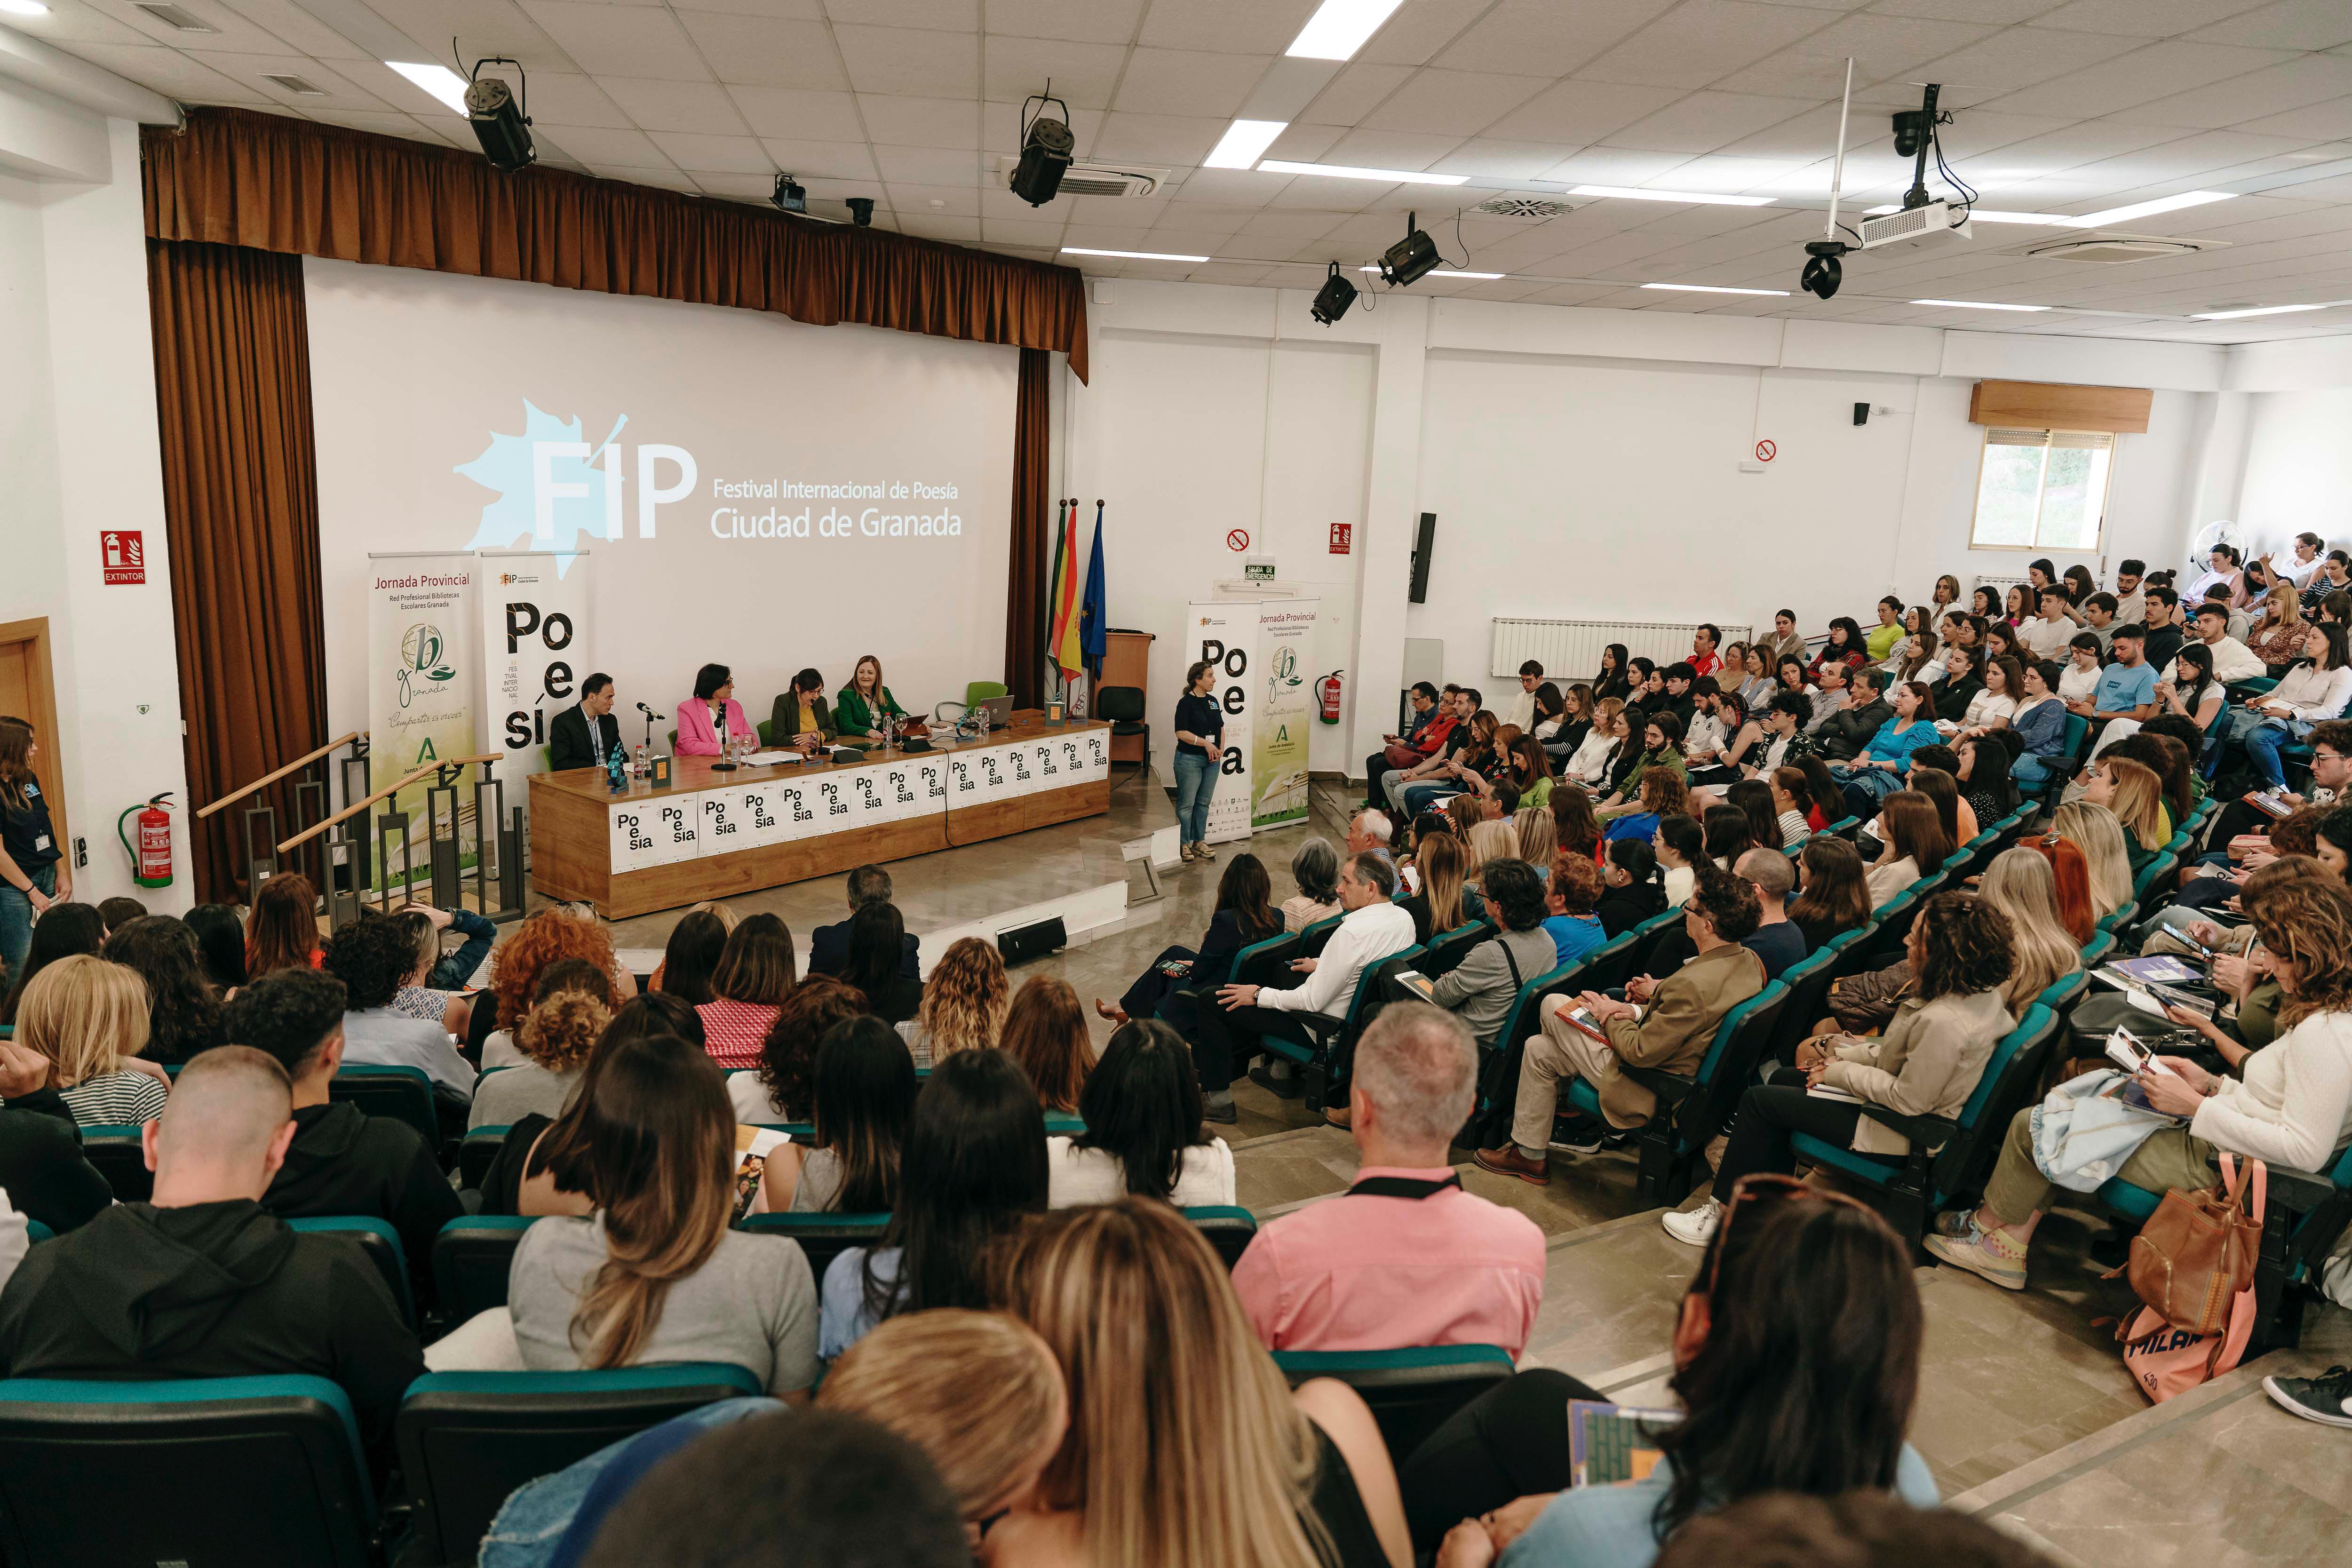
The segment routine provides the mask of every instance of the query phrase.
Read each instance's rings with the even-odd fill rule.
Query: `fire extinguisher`
[[[144,805],[127,808],[118,819],[118,835],[134,863],[134,882],[142,888],[154,889],[171,885],[173,876],[168,801],[172,792],[166,790],[151,798]],[[139,840],[134,847],[123,826],[136,813]]]
[[[1317,682],[1320,721],[1337,724],[1339,721],[1342,691],[1341,670],[1334,670]]]

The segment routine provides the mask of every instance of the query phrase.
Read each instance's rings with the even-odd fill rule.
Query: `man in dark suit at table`
[[[850,921],[816,928],[810,934],[808,973],[839,975],[847,969]],[[846,885],[848,906],[853,915],[866,905],[890,902],[894,889],[888,873],[880,867],[867,863],[851,871]],[[910,932],[903,938],[900,973],[905,979],[919,980],[919,938]]]
[[[587,677],[581,688],[581,702],[556,714],[549,728],[549,771],[605,766],[620,738],[618,721],[611,715],[617,697],[611,676],[599,671]]]

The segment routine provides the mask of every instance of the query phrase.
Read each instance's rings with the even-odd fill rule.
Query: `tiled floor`
[[[1912,1436],[1953,1504],[1989,1515],[2066,1563],[2098,1568],[2352,1563],[2352,1433],[2296,1421],[2271,1405],[2258,1386],[2264,1372],[2312,1370],[2352,1358],[2352,1313],[2324,1306],[2308,1312],[2303,1350],[2275,1354],[2188,1397],[2151,1410],[2126,1378],[2108,1331],[2092,1323],[2134,1304],[2128,1288],[2088,1255],[2104,1226],[2090,1215],[2059,1212],[2038,1233],[2031,1289],[2013,1295],[1952,1269],[1918,1271],[1928,1330]],[[1631,1403],[1666,1403],[1671,1325],[1699,1255],[1668,1238],[1635,1190],[1630,1156],[1555,1157],[1554,1179],[1544,1188],[1483,1172],[1458,1150],[1467,1189],[1530,1215],[1550,1238],[1547,1293],[1527,1359],[1572,1373]],[[1173,820],[1164,791],[1119,788],[1110,816],[892,865],[898,904],[918,933],[1123,877],[1118,844]],[[1357,1164],[1350,1137],[1246,1080],[1235,1086],[1242,1121],[1223,1134],[1235,1147],[1239,1198],[1263,1219],[1346,1188]],[[1121,927],[1019,970],[1066,977],[1086,1000],[1113,1000],[1164,945],[1196,942],[1208,920],[1220,865],[1162,871],[1163,900],[1134,907]],[[1287,859],[1309,833],[1342,836],[1350,793],[1318,784],[1311,824],[1256,839],[1280,900],[1293,890]],[[778,912],[797,931],[841,918],[844,879],[837,877],[740,898],[740,908]],[[621,946],[659,947],[677,917],[674,911],[620,923],[614,933]]]

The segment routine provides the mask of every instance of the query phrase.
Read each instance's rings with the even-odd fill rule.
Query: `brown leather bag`
[[[2130,1245],[2128,1280],[2141,1300],[2176,1331],[2213,1335],[2229,1326],[2234,1300],[2252,1286],[2262,1237],[2262,1215],[2266,1190],[2266,1168],[2258,1159],[2243,1162],[2247,1177],[2234,1158],[2225,1153],[2220,1157],[2224,1180],[2217,1189],[2170,1189]]]
[[[1400,742],[1391,742],[1385,748],[1384,758],[1390,767],[1402,771],[1408,771],[1426,759],[1414,747]]]

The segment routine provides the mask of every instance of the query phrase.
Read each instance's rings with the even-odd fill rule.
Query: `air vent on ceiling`
[[[216,34],[219,29],[177,5],[134,0],[134,6],[177,31],[194,34]]]
[[[1568,204],[1531,197],[1497,197],[1479,204],[1471,210],[1483,215],[1506,218],[1543,220],[1560,216],[1571,210]]]
[[[262,73],[264,79],[271,81],[290,93],[304,96],[329,96],[326,90],[299,75],[277,73]]]
[[[2004,254],[2072,262],[2110,265],[2189,255],[2227,247],[2231,242],[2209,239],[2171,237],[2120,233],[2095,233],[2084,236],[2042,239],[2009,248]]]
[[[1058,189],[1059,195],[1102,196],[1119,198],[1143,197],[1155,194],[1169,179],[1171,170],[1165,168],[1113,167],[1076,161],[1062,176]],[[1000,185],[1004,184],[1020,160],[1015,155],[999,157],[997,179]]]

